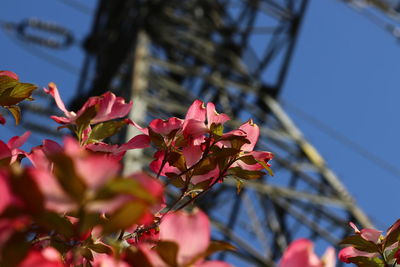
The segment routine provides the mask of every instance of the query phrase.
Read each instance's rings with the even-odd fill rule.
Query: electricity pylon
[[[371,223],[318,152],[305,138],[281,106],[278,98],[286,77],[308,0],[127,0],[113,1],[101,0],[99,4],[91,32],[84,44],[87,54],[82,71],[78,94],[70,106],[78,108],[89,95],[98,95],[110,89],[117,94],[134,100],[134,110],[131,117],[139,123],[145,123],[154,118],[183,117],[185,111],[195,98],[216,103],[218,109],[233,118],[232,126],[251,117],[262,128],[258,150],[270,150],[276,155],[272,163],[276,176],[246,182],[243,190],[238,194],[234,182],[228,179],[196,203],[209,214],[214,226],[213,236],[217,239],[226,239],[238,248],[235,252],[222,253],[218,257],[234,263],[239,266],[273,266],[292,239],[302,236],[336,245],[348,232],[347,222],[352,221],[362,227],[370,227]],[[130,163],[129,158],[137,163],[143,156],[128,153],[126,168],[138,169]],[[125,139],[134,133],[126,132]]]

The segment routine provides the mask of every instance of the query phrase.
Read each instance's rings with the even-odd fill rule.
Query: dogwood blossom
[[[304,239],[299,239],[292,242],[286,250],[280,262],[279,267],[334,267],[336,263],[335,255],[335,251],[331,246],[326,250],[324,255],[320,259],[313,251],[313,244],[310,240],[302,238]]]

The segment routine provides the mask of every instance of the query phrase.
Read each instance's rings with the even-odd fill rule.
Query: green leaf
[[[357,249],[361,251],[369,252],[370,253],[379,252],[379,248],[376,244],[361,237],[361,235],[357,234],[356,235],[352,235],[347,237],[340,242],[339,244],[342,245],[350,245]]]
[[[238,195],[241,191],[244,183],[240,178],[236,177],[233,178],[237,181],[236,182],[237,193]]]
[[[83,216],[80,217],[79,227],[78,231],[80,232],[78,233],[84,233],[89,230],[93,228],[94,226],[102,224],[104,221],[104,219],[97,213],[91,213],[85,212]]]
[[[207,257],[212,254],[219,251],[224,251],[228,250],[235,251],[236,249],[236,247],[227,242],[223,241],[211,241],[208,248],[207,249],[205,257]]]
[[[247,143],[248,144],[251,142],[244,136],[240,136],[230,135],[232,136],[225,137],[220,140],[225,140],[230,141],[231,145],[231,147],[237,149],[241,149],[242,146]]]
[[[107,221],[103,227],[103,233],[112,233],[122,229],[126,229],[134,224],[139,222],[139,221],[148,209],[148,206],[141,202],[137,201],[132,201],[125,204],[110,216],[109,221]]]
[[[64,254],[68,252],[71,248],[68,244],[65,243],[65,240],[62,240],[55,237],[54,237],[50,239],[50,246],[55,248],[56,249],[62,254]]]
[[[175,167],[182,171],[185,171],[186,169],[186,164],[185,159],[182,153],[180,152],[170,151],[167,156],[167,161],[170,165]]]
[[[155,249],[159,255],[163,260],[167,264],[172,267],[177,267],[178,265],[177,260],[178,246],[175,242],[169,241],[159,241],[156,246]]]
[[[354,257],[348,258],[349,261],[355,264],[360,267],[384,267],[385,265],[384,261],[381,259],[377,257],[372,258],[360,256],[356,257]]]
[[[133,246],[129,246],[125,251],[125,261],[129,264],[134,267],[154,267],[149,260],[145,254],[140,250]]]
[[[164,137],[161,135],[155,132],[149,127],[148,126],[149,136],[151,141],[157,148],[162,149],[166,148],[166,143],[165,145]]]
[[[217,159],[213,158],[208,158],[208,157],[204,159],[194,168],[192,175],[203,175],[208,173],[216,168],[217,163]]]
[[[91,250],[89,248],[85,247],[80,247],[79,250],[80,254],[85,258],[90,261],[91,261],[95,258],[93,258],[93,254]]]
[[[227,251],[225,250],[235,251],[236,249],[237,248],[227,242],[221,241],[211,241],[207,249],[202,253],[201,253],[195,257],[188,263],[184,266],[190,266],[201,259],[207,258],[208,257],[214,253],[220,251]]]
[[[80,202],[83,198],[86,190],[86,186],[83,181],[81,177],[76,172],[74,164],[71,158],[63,154],[58,154],[52,155],[50,157],[54,164],[54,173],[59,183],[62,187],[71,197]]]
[[[26,99],[28,100],[32,100],[31,95],[33,90],[37,89],[37,86],[29,83],[22,83],[11,78],[6,76],[0,76],[0,106],[11,106],[16,104]]]
[[[245,180],[251,180],[258,179],[264,175],[265,175],[265,173],[261,171],[259,171],[243,170],[242,168],[238,167],[234,167],[229,169],[228,170],[228,174],[232,175]]]
[[[192,187],[188,193],[188,194],[197,192],[202,191],[203,191],[208,188],[210,184],[212,179],[211,178],[208,180],[206,180],[196,184]]]
[[[83,131],[90,125],[90,121],[95,117],[97,113],[98,107],[97,105],[94,105],[85,110],[85,112],[79,116],[76,120],[77,130],[77,134],[79,138],[81,136]]]
[[[180,176],[175,173],[166,173],[166,176],[170,179],[168,180],[172,183],[171,184],[178,188],[183,188],[185,185],[185,183],[181,177],[182,176]]]
[[[254,165],[258,163],[258,161],[251,155],[246,155],[248,156],[243,156],[237,159],[238,160],[239,160],[245,163],[246,164],[250,165]]]
[[[398,247],[394,247],[396,248],[389,250],[391,249],[388,249],[384,250],[384,253],[386,261],[390,263],[391,262],[395,260],[394,257],[396,253],[399,249]]]
[[[92,243],[94,244],[89,244],[88,247],[89,248],[97,253],[101,253],[110,254],[112,253],[112,250],[107,246],[103,244],[99,243]]]
[[[219,158],[228,158],[234,156],[236,156],[242,150],[234,148],[230,148],[226,147],[227,148],[219,148],[211,154],[212,157]]]
[[[274,176],[274,174],[272,170],[264,161],[258,160],[256,161],[261,164],[264,168],[266,170],[267,170],[270,176]]]
[[[64,235],[65,237],[70,238],[74,236],[74,228],[72,224],[67,218],[63,217],[62,217],[56,213],[48,211],[46,211],[41,214],[37,216],[35,216],[35,222],[40,226],[50,231],[55,231],[60,234]]]
[[[398,227],[393,230],[391,230],[389,234],[386,237],[384,243],[384,248],[386,248],[398,241],[400,240],[400,227]],[[393,226],[394,225],[399,223],[400,219],[399,219],[389,228],[387,232],[389,232],[389,231]]]
[[[8,76],[0,76],[0,94],[1,94],[5,91],[9,89],[11,89],[15,87],[19,82],[19,81],[12,78]]]
[[[218,124],[212,123],[210,127],[211,134],[215,135],[214,136],[220,137],[224,134],[223,133],[224,128],[222,124]]]
[[[122,126],[126,125],[125,120],[120,120],[122,121],[109,121],[100,123],[95,126],[92,130],[89,137],[90,142],[98,142],[111,136],[112,136],[118,132]]]
[[[21,117],[21,111],[19,107],[14,105],[13,106],[9,106],[5,108],[8,109],[13,116],[15,120],[16,125],[18,125],[20,121]]]
[[[100,190],[98,195],[95,199],[110,198],[118,194],[128,194],[141,199],[151,204],[155,203],[156,199],[151,195],[149,191],[144,188],[139,182],[133,179],[127,178],[120,178],[112,180],[108,183]]]

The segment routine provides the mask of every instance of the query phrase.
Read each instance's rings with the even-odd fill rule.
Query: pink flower
[[[31,250],[26,257],[18,266],[19,267],[31,267],[35,266],[46,267],[63,267],[67,266],[62,262],[62,260],[61,256],[57,250],[51,247],[49,247],[40,251],[36,250]]]
[[[105,254],[95,254],[94,256],[94,260],[92,264],[93,267],[130,267],[129,264],[121,260],[119,260],[115,258],[112,256]]]
[[[334,249],[330,247],[326,251],[324,255],[321,259],[313,252],[313,244],[310,240],[306,239],[298,239],[290,244],[284,253],[284,254],[278,267],[334,267],[336,262]]]
[[[367,228],[360,231],[357,227],[353,222],[349,222],[349,226],[353,228],[356,235],[360,235],[363,239],[374,243],[378,245],[379,243],[380,245],[383,239],[382,232],[382,231]],[[351,258],[354,257],[366,257],[371,258],[380,256],[379,255],[379,253],[372,253],[361,251],[351,246],[342,249],[339,253],[339,259],[344,262],[349,263],[351,262]],[[396,223],[388,230],[388,234],[394,229],[398,226]]]
[[[27,154],[23,151],[19,149],[27,140],[29,137],[31,133],[28,131],[21,136],[15,136],[10,139],[7,144],[6,144],[0,140],[0,160],[6,159],[10,158],[10,164],[14,163],[17,159],[19,155],[23,155]]]
[[[148,147],[150,144],[150,139],[148,135],[142,134],[136,136],[132,138],[126,143],[119,146],[117,145],[111,145],[101,142],[85,145],[85,149],[86,148],[94,152],[100,152],[105,153],[109,155],[119,161],[125,154],[127,150],[136,149],[140,149]]]
[[[60,96],[57,87],[53,82],[48,84],[49,89],[44,89],[46,93],[51,95],[55,99],[56,103],[60,110],[64,112],[65,117],[51,116],[52,119],[61,124],[76,124],[77,120],[91,108],[94,108],[95,113],[90,120],[90,124],[94,124],[118,118],[122,118],[128,114],[132,106],[132,102],[126,103],[124,99],[120,97],[116,97],[113,93],[107,92],[101,96],[91,97],[83,106],[77,113],[67,110]]]
[[[178,250],[176,262],[178,266],[187,266],[187,264],[192,263],[190,266],[203,267],[209,266],[222,267],[228,267],[232,265],[219,261],[205,261],[201,255],[206,255],[206,251],[210,244],[210,223],[206,214],[197,209],[191,214],[181,211],[179,211],[165,215],[159,228],[160,228],[159,237],[161,241],[168,241],[175,242],[178,246]],[[144,245],[140,246],[140,248],[145,254],[150,262],[155,266],[159,267],[168,266],[156,252],[148,246]]]
[[[117,160],[100,155],[95,155],[80,147],[76,140],[70,137],[65,138],[63,147],[52,141],[46,140],[42,146],[33,150],[29,157],[33,164],[37,168],[29,168],[29,173],[34,179],[45,198],[46,208],[61,212],[71,211],[77,208],[77,204],[64,190],[56,177],[57,173],[53,173],[52,161],[52,157],[59,155],[63,155],[73,162],[73,166],[63,166],[74,169],[69,171],[76,174],[78,179],[83,183],[86,189],[86,194],[91,195],[117,175],[120,169],[120,165]],[[62,161],[57,164],[63,164]]]
[[[353,257],[357,257],[361,256],[364,257],[373,258],[379,256],[379,253],[370,253],[358,250],[353,247],[349,246],[340,250],[338,256],[340,261],[347,263],[351,263],[350,259]]]
[[[377,244],[380,242],[380,238],[382,233],[383,232],[375,229],[373,229],[365,228],[360,231],[353,222],[349,222],[349,224],[354,230],[356,234],[360,234],[362,238],[368,241],[370,241],[376,244]]]
[[[154,120],[150,122],[149,127],[150,128],[155,132],[164,136],[165,136],[172,132],[173,131],[181,129],[183,124],[183,120],[175,117],[172,117],[167,120],[155,119]]]
[[[195,100],[188,110],[183,124],[183,135],[188,139],[192,139],[195,145],[199,145],[203,139],[202,136],[206,133],[211,129],[212,124],[218,125],[223,124],[231,118],[225,114],[220,114],[216,112],[214,103],[208,103],[206,107],[203,102],[199,100]]]

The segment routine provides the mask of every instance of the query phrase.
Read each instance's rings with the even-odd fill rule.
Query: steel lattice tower
[[[216,103],[217,109],[226,113],[233,119],[232,127],[251,117],[260,126],[261,132],[258,150],[268,150],[274,152],[273,168],[276,177],[246,182],[243,190],[237,195],[235,182],[228,179],[196,203],[209,214],[214,226],[213,236],[217,239],[225,239],[237,247],[237,251],[218,255],[219,258],[234,262],[240,266],[273,266],[289,243],[294,239],[301,236],[336,245],[348,232],[347,222],[351,220],[362,227],[371,227],[371,223],[318,152],[305,138],[280,105],[278,97],[283,85],[306,9],[308,0],[124,0],[113,1],[100,0],[91,32],[84,44],[87,53],[81,76],[78,92],[71,106],[78,107],[91,95],[98,95],[110,89],[120,95],[134,100],[134,110],[131,116],[137,122],[144,123],[156,118],[183,117],[188,106],[197,98]],[[137,162],[145,157],[133,153],[129,154],[125,165],[128,170],[138,168]],[[134,132],[126,132],[122,138],[130,137]],[[37,109],[37,112],[49,113],[47,109]],[[170,190],[170,196],[174,196],[174,190]],[[32,124],[27,127],[39,127]]]
[[[277,177],[246,183],[244,190],[237,194],[234,182],[228,180],[197,203],[208,212],[213,222],[215,238],[228,240],[238,248],[238,252],[218,255],[228,261],[240,262],[240,266],[273,266],[292,239],[301,236],[323,240],[334,245],[348,232],[347,223],[350,219],[364,227],[371,226],[370,221],[356,205],[347,191],[316,150],[304,137],[281,107],[277,98],[283,85],[308,0],[249,0],[245,1],[211,0],[150,0],[146,1],[126,0],[122,1],[100,1],[92,30],[85,43],[88,54],[82,72],[79,95],[71,105],[78,107],[87,96],[100,94],[110,89],[121,95],[134,100],[133,118],[137,121],[147,122],[156,117],[167,118],[173,116],[183,117],[183,112],[195,98],[216,103],[218,108],[231,116],[236,124],[250,117],[261,127],[260,150],[271,150],[277,155],[272,165]],[[140,158],[132,154],[135,160]]]

